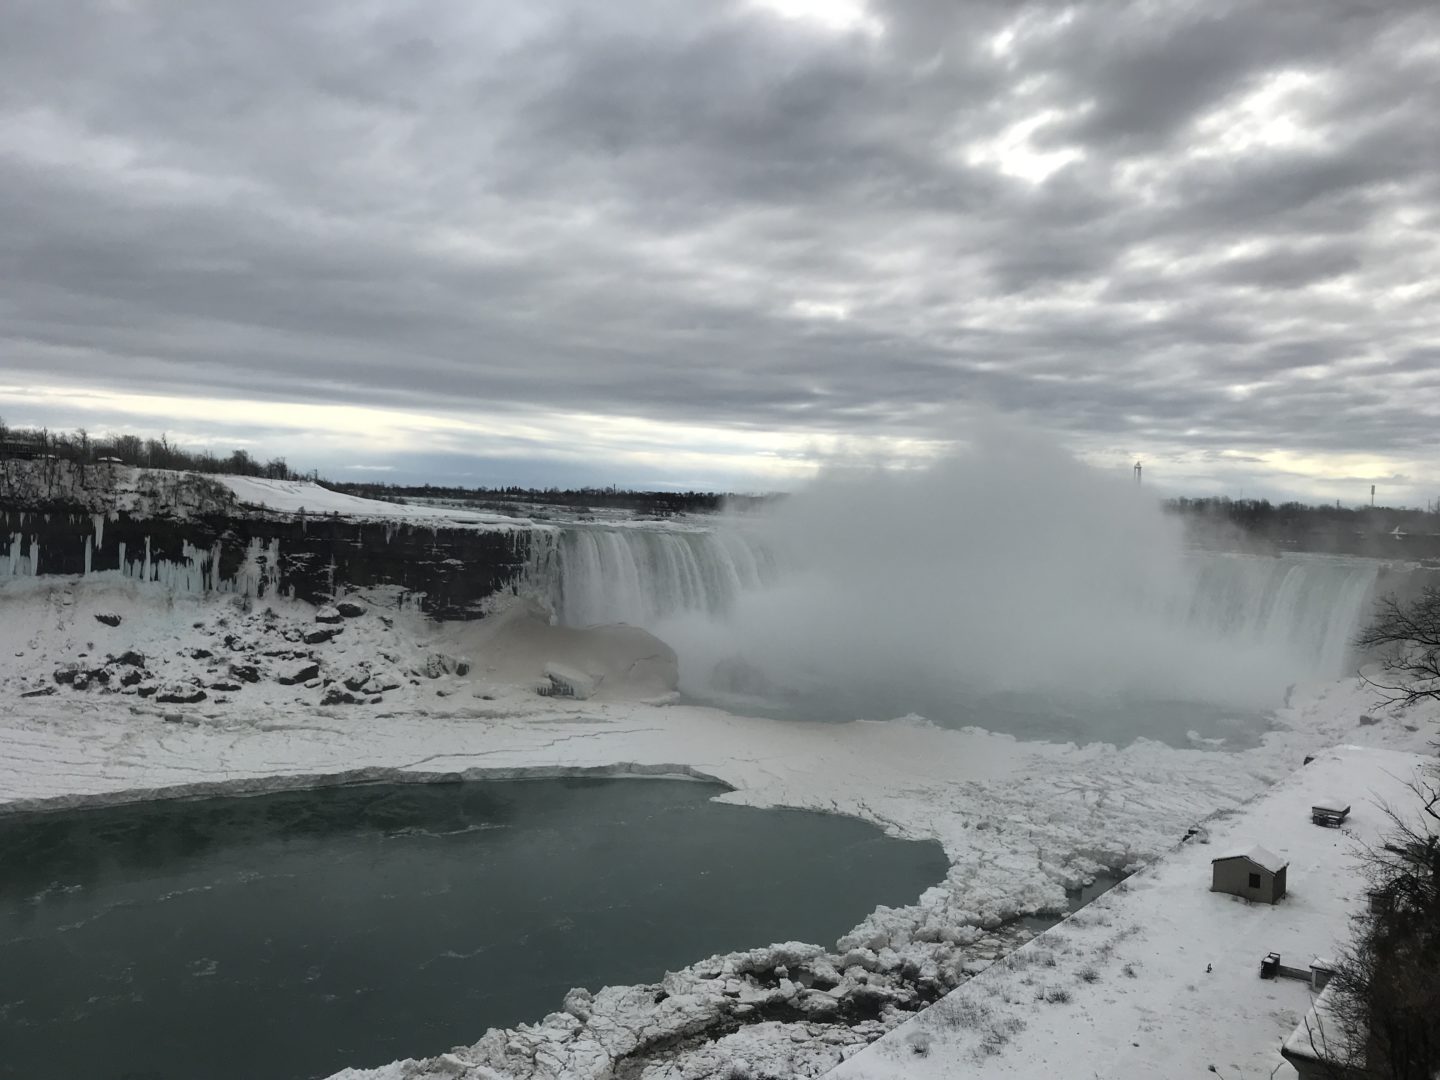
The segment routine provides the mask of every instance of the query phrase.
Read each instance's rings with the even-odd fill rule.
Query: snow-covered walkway
[[[1325,752],[1253,802],[1211,823],[1208,830],[951,993],[946,999],[893,1031],[830,1074],[834,1080],[1096,1076],[1119,1080],[1213,1073],[1226,1078],[1295,1077],[1278,1052],[1317,996],[1306,982],[1258,978],[1261,957],[1276,951],[1286,966],[1306,969],[1314,958],[1332,958],[1349,933],[1349,917],[1363,910],[1365,883],[1355,857],[1362,844],[1375,842],[1389,828],[1383,805],[1406,806],[1407,784],[1430,759],[1413,754],[1343,747]],[[1212,858],[1260,843],[1288,862],[1288,893],[1276,904],[1255,903],[1210,890]],[[1333,793],[1342,794],[1354,809],[1343,830],[1315,826],[1310,819],[1311,806]]]

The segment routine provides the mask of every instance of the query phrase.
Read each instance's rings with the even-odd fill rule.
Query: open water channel
[[[908,904],[948,868],[938,844],[897,841],[856,820],[804,812],[754,809],[710,802],[721,786],[687,781],[569,779],[348,787],[240,798],[156,802],[109,809],[0,818],[0,1077],[28,1080],[165,1080],[321,1077],[341,1068],[434,1054],[478,1038],[488,1027],[535,1020],[558,1008],[568,988],[646,982],[712,954],[794,939],[830,944],[879,904]]]

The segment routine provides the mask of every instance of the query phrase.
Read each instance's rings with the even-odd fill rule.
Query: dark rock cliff
[[[213,590],[287,595],[318,603],[357,589],[390,589],[397,605],[414,605],[438,620],[479,618],[486,598],[518,586],[528,564],[535,532],[528,526],[481,528],[347,520],[337,516],[203,514],[176,518],[111,511],[108,515],[69,511],[53,506],[47,511],[0,510],[0,575],[79,574],[119,570],[132,577],[166,582],[183,591]]]

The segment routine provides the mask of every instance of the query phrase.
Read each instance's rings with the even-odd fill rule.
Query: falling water
[[[544,597],[561,622],[574,626],[624,622],[654,629],[678,616],[693,616],[723,625],[741,599],[785,583],[792,568],[805,565],[801,553],[780,554],[759,534],[724,521],[709,529],[630,528],[571,526],[538,545],[530,573],[532,589]],[[1289,657],[1305,666],[1293,676],[1338,677],[1349,659],[1350,643],[1370,607],[1380,563],[1367,559],[1297,555],[1279,557],[1195,552],[1181,560],[1185,572],[1159,595],[1147,594],[1138,603],[1171,629],[1212,641]],[[946,582],[934,581],[933,588],[943,591]],[[957,604],[953,617],[964,618]]]
[[[722,617],[742,593],[763,589],[776,580],[778,569],[772,550],[734,527],[713,530],[571,526],[552,536],[536,536],[530,574],[532,589],[541,595],[564,624],[575,626],[621,623],[651,627],[659,620],[683,612]]]
[[[1285,652],[1310,665],[1308,673],[1320,677],[1339,677],[1350,659],[1351,643],[1373,604],[1373,594],[1381,563],[1366,559],[1300,555],[1273,557],[1205,553],[1190,556],[1186,561],[1189,576],[1178,596],[1178,618],[1195,630],[1273,653]]]

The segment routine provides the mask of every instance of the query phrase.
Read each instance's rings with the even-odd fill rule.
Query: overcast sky
[[[156,433],[225,450],[238,445],[338,476],[760,488],[792,486],[829,454],[920,461],[958,439],[976,414],[1017,416],[1122,477],[1139,457],[1154,480],[1178,491],[1363,499],[1426,504],[1440,492],[1440,5],[1430,0],[1291,0],[1053,3],[863,0],[361,0],[0,0],[0,415],[10,422]]]

